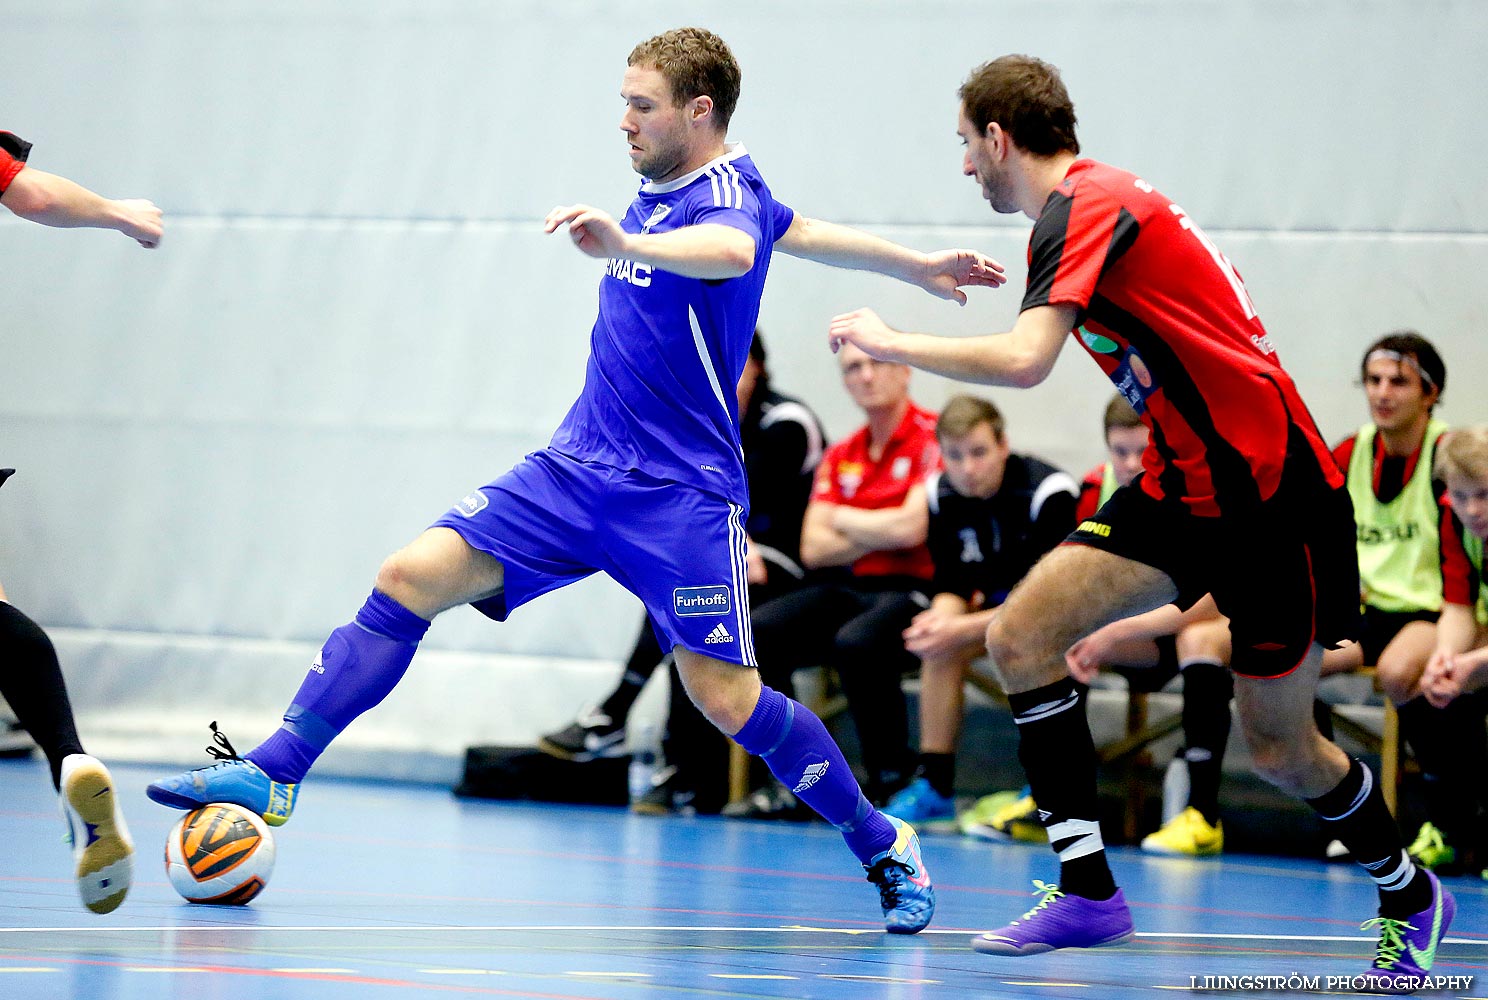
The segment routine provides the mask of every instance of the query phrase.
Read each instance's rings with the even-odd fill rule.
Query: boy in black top
[[[930,511],[928,543],[934,563],[934,597],[930,607],[916,616],[904,633],[906,648],[921,659],[920,756],[915,780],[891,799],[887,810],[911,823],[953,819],[955,754],[963,711],[963,686],[971,662],[983,654],[986,627],[995,609],[1040,556],[1062,542],[1074,527],[1078,487],[1071,476],[1036,458],[1011,453],[1002,415],[989,401],[965,395],[950,399],[936,423],[944,470],[931,476],[925,488]]]

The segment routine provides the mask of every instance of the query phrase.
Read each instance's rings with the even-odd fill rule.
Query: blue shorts
[[[504,592],[472,606],[501,622],[511,611],[534,598],[602,570],[644,602],[664,651],[679,646],[704,655],[748,666],[755,666],[747,591],[746,508],[690,486],[654,478],[639,472],[579,461],[548,448],[528,455],[509,472],[468,495],[432,526],[454,529],[468,544],[497,558],[504,566]]]

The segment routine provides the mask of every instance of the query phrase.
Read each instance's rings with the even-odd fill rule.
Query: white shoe
[[[69,839],[73,846],[78,890],[84,905],[95,913],[109,913],[122,903],[132,883],[133,869],[133,846],[118,802],[111,775],[101,762],[89,755],[73,754],[64,759],[61,770],[61,802],[69,827]]]
[[[1351,851],[1339,840],[1335,839],[1329,842],[1325,848],[1325,858],[1330,861],[1348,860]]]

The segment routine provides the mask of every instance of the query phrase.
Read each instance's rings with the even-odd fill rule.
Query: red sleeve
[[[1091,483],[1087,480],[1081,484],[1076,506],[1075,518],[1077,524],[1089,519],[1097,512],[1099,505],[1100,485]]]
[[[16,176],[25,165],[32,145],[9,132],[0,131],[0,195],[4,194]]]
[[[1137,222],[1112,195],[1097,185],[1082,182],[1069,195],[1056,191],[1035,225],[1030,239],[1028,281],[1021,310],[1041,305],[1063,304],[1076,306],[1083,314],[1093,296],[1099,278],[1112,261],[1130,245],[1136,234]]]
[[[1078,524],[1088,519],[1098,511],[1100,494],[1103,487],[1105,466],[1102,464],[1095,467],[1086,474],[1080,485],[1080,490],[1077,500],[1075,517]]]
[[[1333,457],[1340,471],[1346,474],[1349,465],[1357,436],[1351,436],[1338,444],[1333,450]]]
[[[1444,600],[1448,603],[1468,606],[1475,604],[1475,575],[1463,543],[1462,526],[1451,506],[1449,497],[1443,493],[1439,503],[1441,514],[1440,533],[1441,562]]]

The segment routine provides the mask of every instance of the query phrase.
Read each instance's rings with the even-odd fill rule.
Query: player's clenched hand
[[[1457,657],[1443,650],[1437,650],[1430,658],[1421,678],[1420,685],[1421,692],[1432,706],[1439,709],[1444,708],[1463,692],[1462,673],[1456,661]]]
[[[933,607],[918,613],[902,634],[906,650],[920,657],[947,655],[963,647],[966,643],[957,627],[961,617]]]
[[[953,300],[963,305],[968,300],[961,286],[998,287],[1007,281],[1003,266],[991,258],[972,250],[949,249],[927,255],[922,276],[919,283],[924,289],[939,297]]]
[[[600,258],[624,256],[624,249],[628,236],[608,213],[590,206],[580,204],[569,206],[558,206],[548,213],[544,223],[544,232],[551,234],[564,224],[568,225],[570,238],[580,251],[590,256]]]
[[[1067,667],[1071,676],[1080,683],[1088,685],[1093,681],[1103,664],[1107,662],[1111,643],[1098,631],[1078,641],[1066,652],[1065,657]]]
[[[837,315],[832,319],[829,330],[829,346],[833,353],[837,352],[843,344],[852,343],[871,356],[883,360],[894,360],[888,356],[894,342],[901,334],[886,325],[872,309],[862,308],[849,313]]]
[[[114,207],[120,217],[116,228],[146,248],[154,248],[158,246],[163,236],[163,211],[147,199],[123,199],[114,202]]]

